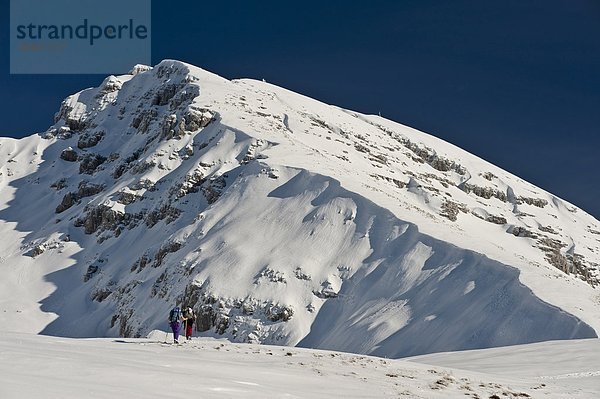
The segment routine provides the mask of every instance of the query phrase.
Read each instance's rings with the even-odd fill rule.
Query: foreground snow
[[[591,398],[600,396],[599,373],[600,359],[594,355],[600,348],[600,340],[588,340],[538,344],[479,351],[427,356],[409,361],[386,359],[342,353],[293,348],[230,343],[222,340],[197,339],[179,346],[164,344],[165,332],[155,331],[146,339],[73,339],[4,332],[0,335],[0,396],[4,399],[34,397],[70,399],[83,397],[102,398],[122,397],[133,398],[187,398],[191,397],[214,398],[329,398],[333,397],[360,398],[402,397],[413,398],[488,398],[492,397],[515,398]],[[478,369],[484,373],[431,366],[424,363],[443,363],[445,367]]]
[[[587,340],[553,341],[517,346],[460,352],[451,352],[413,357],[412,361],[444,367],[450,367],[518,378],[533,378],[546,383],[560,380],[560,384],[598,392],[600,388],[600,359],[598,355],[600,347],[600,340]],[[599,397],[597,393],[589,398]]]

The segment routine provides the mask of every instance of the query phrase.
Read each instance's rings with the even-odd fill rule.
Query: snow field
[[[509,398],[592,398],[600,394],[599,386],[576,386],[576,382],[583,383],[581,378],[549,378],[552,374],[573,371],[573,363],[545,363],[541,376],[533,376],[526,367],[520,377],[515,369],[531,363],[532,353],[539,359],[557,354],[548,346],[525,346],[521,348],[503,348],[504,357],[494,355],[495,371],[484,367],[477,372],[460,370],[462,360],[471,363],[470,352],[452,354],[453,360],[445,362],[456,368],[426,365],[431,359],[392,360],[344,353],[271,346],[229,343],[223,340],[195,339],[179,346],[164,343],[165,331],[154,331],[148,339],[73,339],[2,332],[0,336],[0,396],[4,399],[43,397],[47,399],[108,398],[123,396],[130,398],[186,398],[193,396],[208,398],[327,398],[337,397],[358,398],[491,398],[495,396]],[[598,349],[598,340],[573,342],[589,353]],[[588,366],[598,366],[598,360]]]

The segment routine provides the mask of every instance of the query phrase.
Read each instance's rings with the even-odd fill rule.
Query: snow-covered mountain
[[[153,68],[138,65],[128,75],[108,77],[98,88],[86,89],[66,99],[48,131],[19,140],[0,138],[0,323],[11,330],[70,336],[144,336],[153,329],[165,327],[168,310],[176,303],[194,307],[200,316],[197,328],[201,334],[227,337],[233,341],[305,346],[393,357],[560,339],[596,337],[600,326],[600,222],[578,208],[442,140],[391,121],[330,106],[264,82],[244,79],[229,81],[191,65],[167,59]]]

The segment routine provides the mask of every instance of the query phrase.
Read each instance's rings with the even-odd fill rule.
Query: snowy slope
[[[413,361],[393,360],[341,353],[273,346],[269,347],[250,344],[236,344],[210,339],[194,340],[179,347],[161,344],[166,334],[158,331],[152,334],[153,339],[89,339],[81,340],[20,334],[4,334],[0,337],[0,397],[7,399],[36,397],[68,399],[85,397],[110,398],[125,396],[129,398],[188,398],[192,396],[206,398],[403,398],[455,398],[594,398],[600,395],[599,385],[590,383],[595,377],[585,376],[577,362],[546,362],[536,370],[541,374],[516,376],[511,371],[529,363],[531,358],[551,358],[558,354],[549,346],[525,346],[510,357],[496,357],[495,372],[480,371],[476,372],[429,365],[425,358],[422,364]],[[598,339],[574,342],[579,349],[585,348],[584,356],[588,367],[594,367],[597,377],[600,364],[591,354],[598,351]],[[459,365],[467,353],[455,353],[450,366]],[[511,352],[514,348],[503,348],[503,353]]]
[[[509,347],[449,353],[441,353],[414,357],[407,360],[419,363],[464,370],[468,370],[493,375],[516,378],[535,379],[543,383],[559,381],[561,385],[567,385],[579,389],[594,391],[600,390],[600,359],[597,355],[600,344],[600,340],[574,340],[570,341],[553,341]],[[598,393],[590,394],[589,398],[598,397]]]
[[[390,121],[329,106],[263,82],[248,80],[230,81],[178,61],[164,61],[153,68],[138,66],[128,75],[107,78],[100,87],[85,90],[66,99],[48,131],[20,140],[0,139],[0,237],[0,318],[0,323],[10,330],[79,337],[142,336],[165,325],[167,311],[175,302],[193,306],[200,315],[199,332],[238,341],[316,347],[392,357],[551,340],[596,337],[600,324],[599,257],[600,223],[580,209],[480,159],[438,139]]]

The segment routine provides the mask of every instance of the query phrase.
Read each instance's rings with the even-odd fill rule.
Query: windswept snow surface
[[[465,370],[469,370],[492,375],[529,379],[534,379],[544,383],[560,380],[561,385],[570,386],[597,393],[590,394],[590,398],[600,397],[600,339],[590,340],[555,341],[508,347],[450,353],[441,353],[426,355],[405,359],[419,363]]]
[[[525,346],[513,352],[508,347],[501,352],[510,356],[495,356],[493,373],[483,369],[476,372],[447,368],[461,365],[461,360],[470,361],[468,353],[456,353],[445,367],[336,352],[247,344],[236,344],[214,339],[195,339],[180,346],[164,344],[165,332],[155,331],[146,339],[73,339],[24,334],[0,333],[0,396],[4,399],[30,398],[63,399],[128,397],[133,398],[286,398],[429,398],[557,398],[588,399],[600,396],[600,385],[585,384],[587,378],[578,374],[583,369],[576,361],[539,363],[536,369],[540,374],[534,375],[526,368],[521,376],[514,371],[531,364],[532,358],[547,359],[560,354],[550,346]],[[589,370],[599,370],[598,358],[590,355],[599,351],[598,340],[576,342],[578,354],[584,356]],[[481,358],[489,351],[481,351]]]
[[[240,342],[313,347],[392,357],[519,344],[549,340],[596,337],[600,326],[600,223],[580,209],[442,140],[378,117],[364,115],[330,106],[263,82],[248,80],[229,81],[182,62],[166,60],[153,68],[135,68],[130,75],[108,77],[98,88],[87,89],[66,99],[48,131],[19,140],[0,138],[0,324],[8,330],[74,337],[140,337],[164,326],[167,312],[175,303],[193,307],[199,316],[198,333]]]

